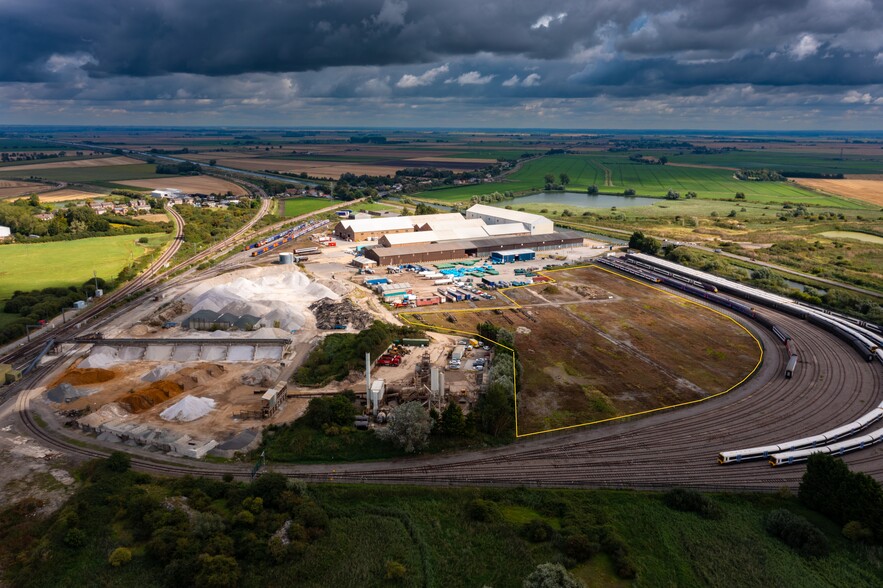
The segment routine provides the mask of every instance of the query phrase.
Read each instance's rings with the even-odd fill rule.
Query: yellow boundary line
[[[479,338],[511,352],[513,360],[513,396],[515,415],[515,438],[526,437],[566,430],[644,415],[700,403],[720,396],[733,390],[748,380],[759,368],[763,359],[763,346],[750,330],[730,316],[705,304],[595,265],[580,265],[536,272],[552,281],[503,288],[498,291],[512,306],[478,308],[474,309],[437,310],[425,312],[408,312],[397,315],[405,322],[413,326],[424,327],[431,330],[462,334]],[[515,350],[476,333],[432,325],[416,320],[413,315],[467,313],[471,313],[501,310],[516,310],[525,308],[504,293],[509,290],[558,283],[546,273],[579,269],[595,269],[659,292],[667,296],[680,299],[687,303],[712,312],[732,322],[748,334],[756,343],[759,353],[758,361],[748,374],[735,384],[725,390],[699,399],[594,421],[527,433],[518,433],[518,417],[516,363]]]

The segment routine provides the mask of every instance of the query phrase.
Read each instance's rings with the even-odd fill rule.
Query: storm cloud
[[[717,116],[711,126],[733,124],[750,108],[754,117],[810,122],[827,127],[880,127],[883,86],[883,13],[878,0],[630,0],[582,2],[366,0],[246,1],[240,0],[0,1],[0,122],[35,122],[41,115],[58,122],[85,114],[93,118],[127,112],[143,122],[190,113],[206,124],[221,117],[242,123],[289,124],[344,122],[348,124],[410,124],[424,116],[428,126],[450,118],[487,120],[490,113],[503,125],[591,127],[629,111],[641,125],[678,117]]]

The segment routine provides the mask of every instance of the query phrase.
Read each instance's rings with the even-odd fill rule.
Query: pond
[[[661,202],[663,200],[654,198],[611,195],[598,195],[590,196],[585,193],[565,192],[554,192],[548,193],[544,192],[526,196],[517,197],[504,203],[515,208],[523,204],[543,204],[592,208],[599,208],[648,206]]]
[[[831,239],[848,239],[860,241],[877,244],[883,244],[883,237],[862,232],[848,231],[829,231],[820,233],[821,236]]]

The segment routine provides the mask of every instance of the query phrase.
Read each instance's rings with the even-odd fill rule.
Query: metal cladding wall
[[[528,249],[539,250],[581,246],[584,242],[584,238],[581,234],[571,231],[563,231],[559,233],[489,238],[418,245],[413,245],[387,248],[376,247],[366,252],[365,256],[383,265],[391,265],[462,259],[472,256],[487,257],[494,251],[517,249]]]
[[[366,252],[365,256],[381,265],[395,265],[409,263],[417,263],[468,258],[463,242],[457,242],[442,246],[436,245],[413,247],[381,248],[375,248]]]

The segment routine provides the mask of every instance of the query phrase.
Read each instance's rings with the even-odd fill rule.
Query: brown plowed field
[[[883,176],[873,176],[867,179],[859,179],[863,176],[853,176],[849,179],[797,179],[796,182],[804,186],[837,195],[859,200],[883,207]]]
[[[202,193],[207,194],[212,193],[225,194],[228,190],[236,196],[248,196],[247,190],[238,185],[228,181],[210,176],[196,176],[157,178],[138,180],[127,180],[116,182],[129,186],[154,189],[174,188],[191,193]]]
[[[464,312],[456,313],[457,323],[453,326],[442,314],[420,313],[423,323],[475,333],[477,323],[486,321],[515,332],[516,345],[524,370],[518,393],[518,435],[524,435],[605,420],[703,399],[730,389],[753,372],[761,353],[757,341],[736,322],[700,304],[595,267],[548,272],[556,281],[555,288],[543,285],[507,290],[506,294],[523,307],[519,310]]]

